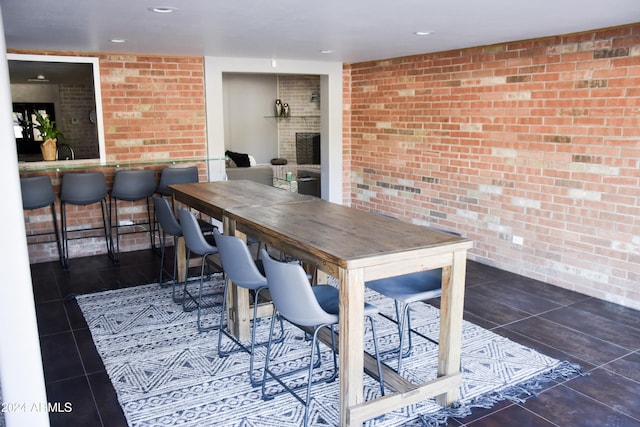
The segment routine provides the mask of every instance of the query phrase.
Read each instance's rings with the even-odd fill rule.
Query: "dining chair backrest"
[[[321,324],[331,324],[337,322],[337,314],[331,314],[322,309],[313,292],[305,271],[299,264],[280,262],[271,258],[266,250],[262,248],[261,255],[269,287],[269,293],[276,308],[281,316],[293,323],[302,326],[315,326]]]
[[[235,236],[225,235],[221,234],[218,229],[214,229],[214,237],[224,272],[231,281],[239,286],[255,289],[256,287],[267,286],[267,280],[260,272],[253,259],[246,243],[241,239]]]
[[[196,218],[192,212],[180,208],[178,211],[179,220],[186,245],[190,251],[198,255],[205,255],[215,253],[217,252],[217,248],[208,243],[203,234]]]
[[[174,214],[169,202],[165,198],[154,196],[152,198],[154,205],[155,214],[158,222],[165,233],[177,237],[182,236],[182,229]]]

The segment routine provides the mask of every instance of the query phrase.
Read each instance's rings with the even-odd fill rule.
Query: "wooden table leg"
[[[177,279],[176,279],[179,283],[183,283],[187,278],[188,271],[187,258],[187,252],[186,245],[184,237],[180,236],[175,242],[175,248],[174,248],[177,252]]]
[[[363,402],[364,342],[364,269],[349,270],[339,269],[339,336],[340,396],[339,400],[340,418],[340,426],[347,426],[351,425],[349,413],[349,408]]]
[[[438,362],[438,377],[459,372],[461,356],[461,343],[465,285],[466,263],[466,251],[458,251],[453,253],[452,265],[442,269],[442,291],[440,313],[439,351]],[[436,397],[437,403],[443,406],[448,406],[458,400],[458,387]]]
[[[174,245],[174,250],[177,251],[176,279],[179,283],[183,283],[187,279],[188,275],[188,271],[187,252],[186,243],[184,237],[181,236],[175,240]],[[175,198],[175,194],[171,193],[171,204],[173,211],[174,216],[177,218],[178,216],[178,203]]]
[[[227,295],[227,316],[228,328],[235,337],[241,340],[245,340],[250,338],[250,322],[252,315],[250,301],[250,297],[248,289],[236,286],[229,280]],[[223,233],[226,235],[237,235],[235,221],[230,220],[226,217],[223,217]]]

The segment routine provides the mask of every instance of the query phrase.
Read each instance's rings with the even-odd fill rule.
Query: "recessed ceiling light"
[[[320,53],[325,54],[329,54],[334,53],[334,50],[326,49],[324,49],[320,51]]]
[[[414,33],[414,34],[418,36],[426,36],[434,34],[434,32],[430,31],[418,31]]]
[[[116,38],[108,40],[112,43],[125,43],[126,41],[126,39]]]
[[[167,13],[171,13],[176,11],[177,9],[173,7],[153,7],[155,8],[150,8],[149,10],[156,13],[163,13],[161,14]]]

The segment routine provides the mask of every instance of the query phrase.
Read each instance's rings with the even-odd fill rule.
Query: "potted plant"
[[[34,110],[35,119],[37,124],[33,126],[38,130],[43,141],[40,145],[44,161],[56,160],[57,156],[57,141],[58,137],[65,138],[61,131],[59,131],[55,124],[55,121],[50,120],[49,115],[43,115],[39,110]]]

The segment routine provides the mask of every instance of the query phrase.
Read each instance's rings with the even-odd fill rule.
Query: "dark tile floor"
[[[448,421],[450,426],[640,426],[640,312],[612,304],[470,261],[467,270],[467,288],[465,302],[465,319],[553,357],[579,364],[588,374],[545,384],[538,394],[522,403],[501,402],[490,409],[476,409],[465,419]],[[31,265],[48,398],[52,402],[72,402],[73,412],[51,415],[51,426],[127,426],[112,387],[80,311],[72,295],[137,285],[157,281],[159,258],[149,250],[122,254],[120,266],[113,266],[106,255],[71,260],[71,270],[64,273],[56,262]]]

